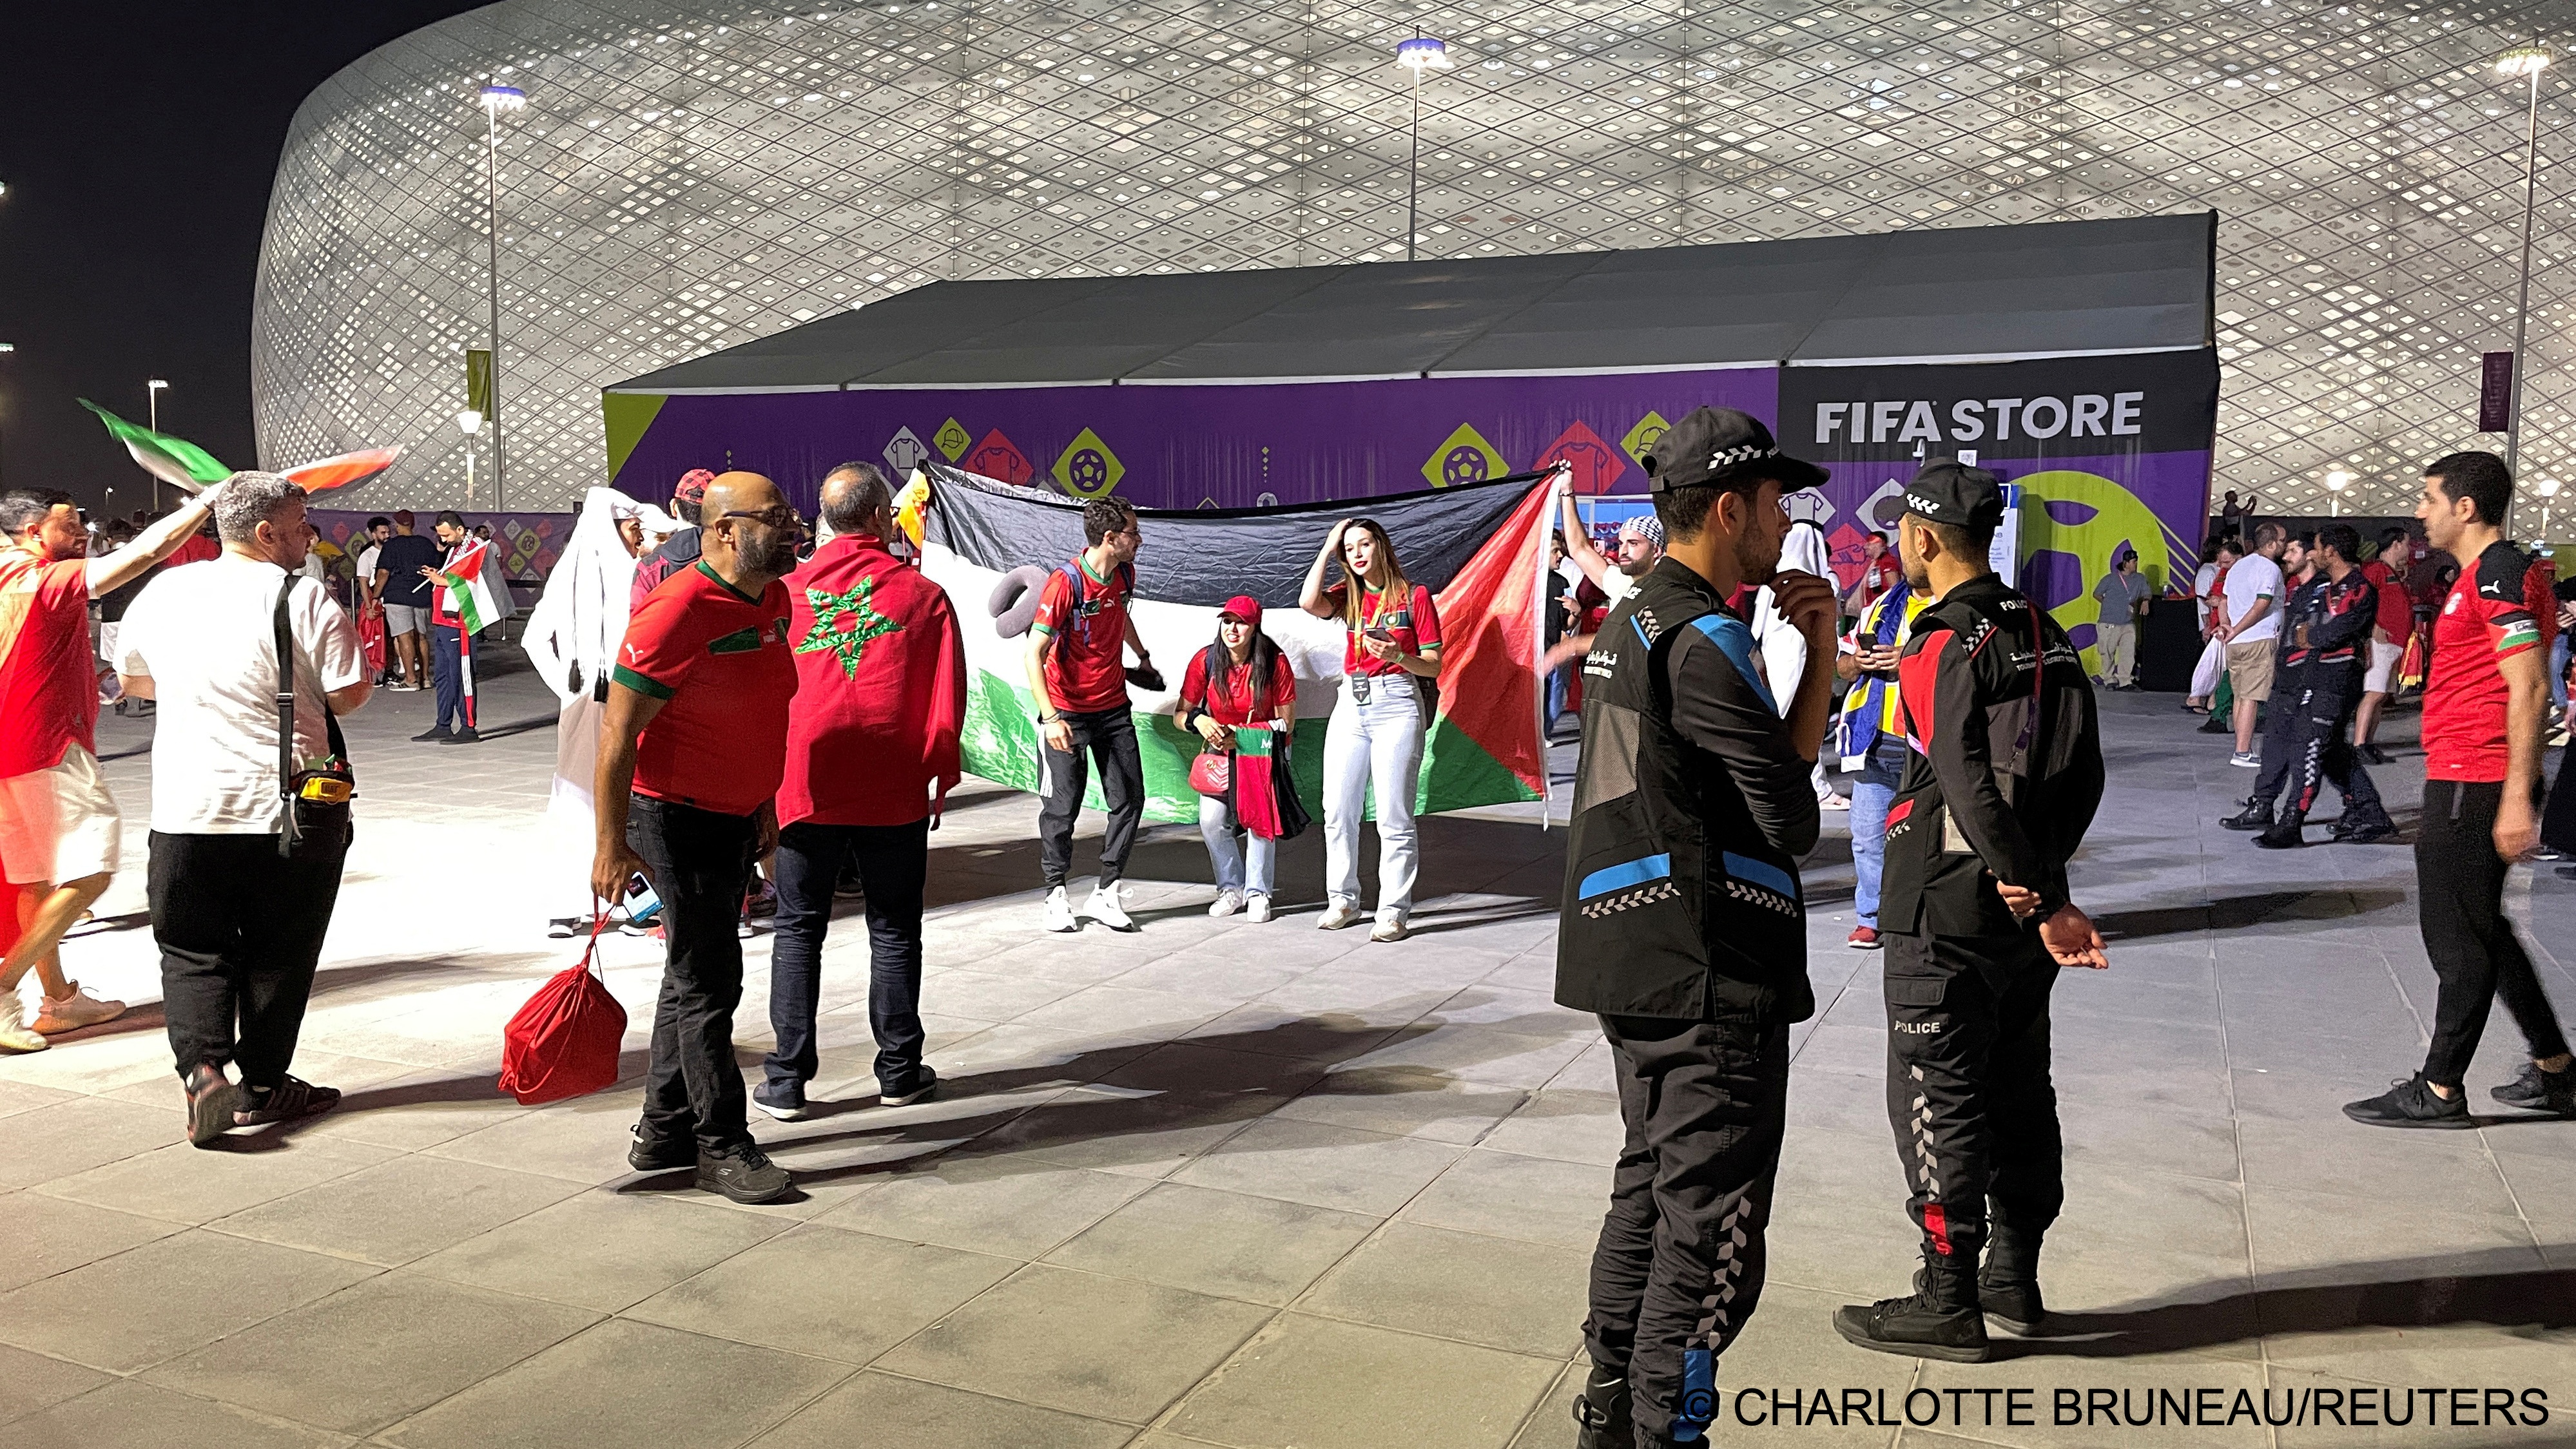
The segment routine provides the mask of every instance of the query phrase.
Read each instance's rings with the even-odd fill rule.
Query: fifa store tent
[[[1814,507],[1838,545],[1887,520],[1890,501],[1922,457],[1971,452],[2046,506],[2023,514],[2022,549],[2055,548],[2094,578],[2120,544],[2135,544],[2158,584],[2204,527],[2217,392],[2213,307],[2215,214],[2196,214],[1632,250],[1143,276],[939,282],[608,387],[603,398],[613,482],[634,497],[661,498],[686,469],[740,467],[769,475],[809,509],[823,471],[848,459],[882,460],[899,477],[924,459],[1081,498],[1113,491],[1146,508],[1239,508],[1365,498],[1458,485],[1567,459],[1586,493],[1643,492],[1636,456],[1675,418],[1704,403],[1739,407],[1772,423],[1785,449],[1834,468]]]

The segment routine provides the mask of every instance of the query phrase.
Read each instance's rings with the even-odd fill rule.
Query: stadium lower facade
[[[1481,256],[2216,210],[2222,391],[2215,487],[2260,492],[2267,509],[2326,512],[2328,474],[2351,473],[2344,513],[2407,512],[2420,463],[2450,448],[2501,443],[2476,431],[2479,354],[2512,346],[2524,199],[2525,83],[2495,74],[2499,53],[2561,32],[2576,7],[2289,3],[2006,4],[1608,3],[1373,4],[1156,0],[823,2],[795,9],[672,0],[507,0],[419,30],[354,62],[310,95],[294,119],[274,186],[254,305],[255,399],[263,464],[283,465],[365,444],[406,443],[404,463],[365,494],[384,505],[492,504],[488,461],[473,499],[465,491],[465,353],[487,334],[484,84],[526,93],[498,130],[500,341],[508,507],[565,508],[605,473],[601,386],[935,280],[1250,268],[1403,258],[1415,93],[1393,50],[1416,33],[1445,39],[1453,68],[1424,73],[1419,90],[1419,254]],[[2576,280],[2554,268],[2568,248],[2568,68],[2544,71],[2524,474],[2546,480],[2569,470],[2576,359],[2564,336]]]

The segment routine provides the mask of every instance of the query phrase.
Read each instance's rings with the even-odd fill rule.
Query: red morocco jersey
[[[2427,779],[2469,782],[2501,782],[2507,777],[2509,760],[2507,721],[2509,688],[2500,668],[2501,659],[2542,645],[2543,635],[2531,609],[2524,581],[2531,561],[2510,543],[2499,541],[2482,553],[2453,586],[2434,621],[2431,673],[2426,690],[2422,734],[2427,753]]]
[[[611,678],[619,684],[665,703],[640,736],[633,787],[641,794],[726,815],[750,816],[775,796],[784,777],[790,702],[800,682],[789,641],[790,593],[783,581],[773,580],[756,600],[718,578],[702,559],[658,585],[630,619]]]

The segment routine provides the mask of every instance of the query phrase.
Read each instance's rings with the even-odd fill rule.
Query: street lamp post
[[[2554,499],[2561,490],[2562,484],[2557,480],[2553,479],[2539,483],[2537,490],[2543,501],[2543,514],[2539,542],[2546,544],[2549,539],[2549,516]]]
[[[2506,438],[2505,461],[2510,472],[2517,464],[2528,361],[2526,353],[2534,219],[2536,205],[2537,119],[2541,74],[2555,60],[2551,52],[2537,43],[2507,52],[2495,63],[2498,74],[2526,79],[2528,87],[2525,196],[2525,211],[2522,227],[2516,325]]]
[[[159,394],[171,385],[165,380],[155,378],[147,381],[148,413],[149,426],[153,432],[158,433],[157,410]],[[157,514],[160,509],[159,487],[160,483],[157,475],[152,475],[151,496],[151,510]]]
[[[466,439],[467,491],[466,498],[470,508],[474,500],[475,478],[475,463],[474,440],[484,421],[484,415],[470,408],[457,413],[456,422]],[[498,502],[496,486],[496,512]]]
[[[489,394],[486,400],[493,431],[492,454],[496,512],[502,508],[504,481],[504,431],[499,422],[501,387],[497,261],[497,121],[500,114],[517,112],[526,105],[524,92],[513,86],[494,84],[481,88],[480,99],[487,116],[487,252],[488,347],[491,355]]]
[[[2330,494],[2330,516],[2339,518],[2341,497],[2354,480],[2354,475],[2346,469],[2337,468],[2329,471],[2325,479],[2325,485]]]
[[[5,487],[6,474],[5,469],[5,430],[0,430],[0,487]],[[0,342],[0,355],[14,354],[15,343]],[[0,193],[5,193],[5,183],[0,183]]]
[[[1443,40],[1418,36],[1398,44],[1396,62],[1411,72],[1411,154],[1409,168],[1407,261],[1417,260],[1418,241],[1419,149],[1420,98],[1423,74],[1426,70],[1452,68]]]

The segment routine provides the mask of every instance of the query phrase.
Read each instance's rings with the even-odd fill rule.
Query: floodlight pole
[[[492,475],[495,512],[504,511],[503,486],[504,427],[501,417],[501,354],[499,344],[499,320],[497,266],[497,115],[499,106],[487,102],[487,276],[489,375],[487,406],[492,428]],[[471,442],[469,437],[469,470]]]
[[[2529,90],[2526,159],[2526,203],[2522,231],[2516,329],[2505,460],[2509,472],[2516,468],[2528,361],[2526,355],[2530,280],[2536,198],[2537,115],[2542,69],[2535,66],[2528,75]]]

